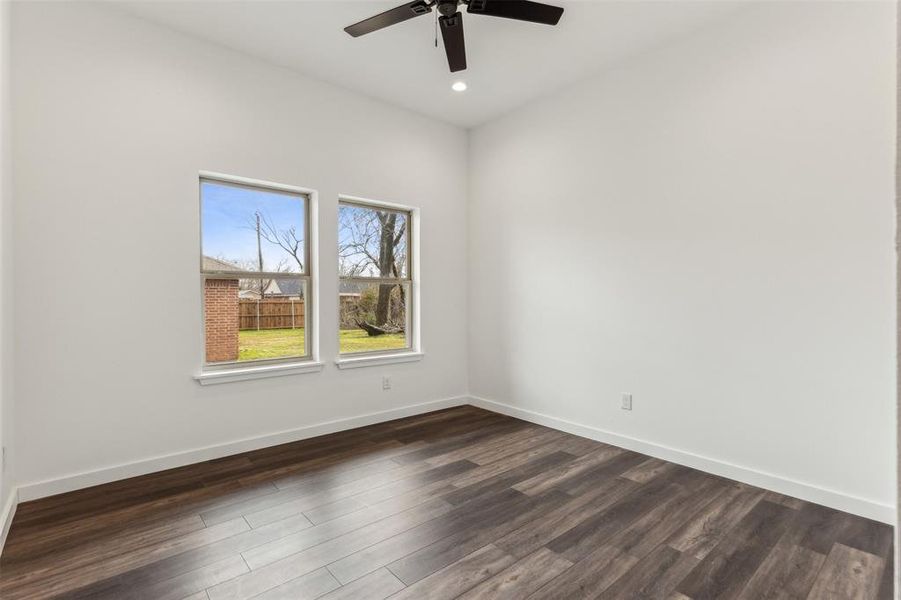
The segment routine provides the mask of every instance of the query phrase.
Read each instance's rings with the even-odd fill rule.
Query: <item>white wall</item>
[[[884,518],[894,501],[892,470],[894,408],[892,202],[894,43],[891,3],[767,3],[472,132],[468,167],[464,132],[126,16],[82,4],[18,3],[13,15],[16,182],[15,254],[10,251],[8,209],[2,215],[3,331],[10,332],[10,273],[15,269],[17,481],[32,483],[412,404],[472,394],[605,431],[739,469],[826,493],[814,498]],[[320,194],[322,356],[335,356],[336,292],[336,195],[344,193],[422,206],[424,362],[339,372],[330,364],[323,373],[200,388],[192,379],[201,355],[196,177],[200,168],[316,188]],[[619,392],[635,394],[635,411],[619,411]],[[395,379],[392,392],[381,392],[380,377],[387,372]]]
[[[0,473],[0,546],[2,546],[4,518],[3,512],[14,490],[13,410],[13,314],[12,293],[13,289],[12,164],[11,144],[12,140],[10,57],[11,37],[11,19],[10,2],[3,0],[0,4],[0,445],[7,448],[6,464]]]
[[[896,522],[894,540],[895,548],[901,546],[901,508],[897,501],[901,496],[901,421],[898,416],[901,409],[901,350],[901,292],[901,223],[901,46],[898,42],[901,38],[901,12],[896,5],[896,125],[895,148],[895,205],[896,279],[896,361],[897,366],[896,377],[896,483]],[[894,588],[901,591],[901,553],[894,552]]]
[[[335,88],[128,16],[81,4],[18,3],[14,8],[14,73],[16,177],[17,431],[21,485],[357,415],[459,396],[466,392],[465,186],[466,136],[464,131]],[[329,365],[318,373],[205,387],[191,380],[200,363],[201,343],[197,171],[209,170],[308,187],[320,192],[321,350]],[[422,214],[422,335],[426,357],[419,363],[338,372],[331,362],[337,351],[337,195],[341,193],[419,206]],[[393,375],[393,391],[381,391],[381,374]]]
[[[894,22],[893,3],[764,3],[674,44],[623,63],[619,67],[472,132],[470,144],[470,387],[474,395],[622,436],[651,443],[634,445],[718,468],[721,472],[776,484],[821,501],[891,520],[894,512],[894,255],[893,250]],[[635,394],[632,413],[618,408],[622,391]]]

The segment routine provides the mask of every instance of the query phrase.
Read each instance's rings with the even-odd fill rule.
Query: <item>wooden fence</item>
[[[305,327],[305,304],[303,300],[295,300],[283,299],[258,301],[242,299],[239,303],[239,330],[299,328]]]

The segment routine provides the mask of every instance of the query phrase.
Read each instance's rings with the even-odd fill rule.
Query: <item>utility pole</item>
[[[263,259],[261,247],[261,221],[260,214],[257,210],[256,215],[256,229],[258,252],[258,267],[260,272],[264,271],[263,270]]]
[[[258,269],[261,274],[263,271],[263,260],[261,246],[261,220],[259,211],[255,212],[256,220],[256,229],[258,252]],[[264,284],[262,277],[259,281],[259,297],[257,301],[257,330],[260,331],[260,301],[263,299],[265,290],[263,286]]]

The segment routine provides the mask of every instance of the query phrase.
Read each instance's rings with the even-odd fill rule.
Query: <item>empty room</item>
[[[899,15],[895,0],[338,0],[0,0],[0,597],[4,600],[407,600],[892,600],[897,598],[898,372]]]

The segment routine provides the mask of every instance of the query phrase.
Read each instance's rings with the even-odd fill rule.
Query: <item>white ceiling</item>
[[[598,71],[608,65],[677,37],[736,10],[742,4],[723,0],[701,1],[677,0],[651,1],[631,0],[554,2],[566,9],[558,27],[464,14],[469,69],[458,74],[449,74],[443,48],[434,48],[434,16],[424,16],[354,39],[342,31],[345,26],[401,4],[403,0],[317,0],[295,1],[245,0],[234,1],[194,0],[190,1],[118,2],[112,4],[133,14],[291,69],[464,127],[472,127]],[[464,93],[453,92],[449,85],[460,78],[470,86]]]

